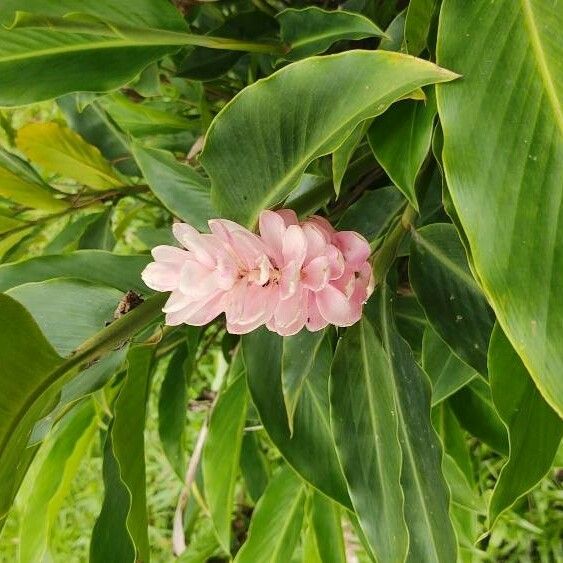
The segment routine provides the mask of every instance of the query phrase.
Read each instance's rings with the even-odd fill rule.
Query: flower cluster
[[[283,336],[296,334],[304,327],[315,332],[328,325],[349,326],[360,320],[363,304],[373,291],[372,272],[368,261],[370,246],[362,236],[352,231],[336,231],[326,219],[315,215],[300,223],[293,211],[285,209],[278,211],[262,211],[259,221],[260,236],[231,221],[219,219],[209,221],[210,234],[202,234],[187,224],[177,223],[173,226],[174,235],[183,247],[159,246],[151,251],[155,261],[148,265],[142,275],[144,281],[152,290],[172,292],[163,309],[167,324],[205,325],[223,312],[226,316],[228,332],[238,334],[247,333],[262,325]]]

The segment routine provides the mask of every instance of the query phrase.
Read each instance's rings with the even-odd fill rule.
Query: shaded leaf
[[[331,423],[338,454],[347,482],[351,498],[361,526],[369,542],[376,559],[381,561],[402,560],[406,557],[409,542],[407,527],[403,513],[404,498],[400,483],[401,467],[401,448],[399,442],[393,380],[386,355],[368,320],[364,318],[346,331],[345,335],[339,342],[333,362],[330,381]]]
[[[498,517],[538,483],[550,469],[563,435],[563,422],[558,415],[546,402],[534,384],[522,362],[497,324],[494,330],[489,351],[490,384],[493,402],[499,415],[507,427],[509,442],[509,457],[498,478],[489,505],[489,526],[493,526]]]
[[[203,475],[205,486],[206,498],[220,543],[225,551],[230,552],[231,515],[233,510],[235,484],[238,471],[247,406],[247,394],[246,383],[244,375],[240,373],[221,393],[214,408],[210,419],[208,435],[203,454]]]
[[[290,560],[299,538],[304,514],[305,496],[305,486],[289,467],[283,467],[274,476],[257,505],[252,518],[247,539],[234,559],[235,563],[253,563],[266,560],[270,563],[286,563]]]
[[[445,399],[473,380],[478,374],[475,370],[460,360],[429,325],[424,332],[422,354],[422,364],[423,368],[432,381],[432,404],[433,406]]]
[[[242,337],[242,347],[248,386],[251,397],[266,431],[283,456],[300,475],[325,494],[347,507],[351,507],[343,474],[336,454],[334,442],[329,422],[329,409],[328,382],[332,353],[329,341],[325,338],[309,374],[305,379],[300,398],[294,415],[293,436],[290,432],[283,394],[281,377],[283,346],[283,338],[262,328]]]
[[[90,558],[91,562],[122,563],[140,561],[149,561],[148,518],[146,500],[144,433],[147,395],[149,387],[149,379],[153,350],[152,346],[141,345],[131,349],[128,355],[128,372],[114,404],[114,417],[107,433],[104,451],[104,480],[105,494],[101,512],[94,527],[90,547]]]
[[[240,459],[240,465],[245,484],[252,501],[257,502],[263,493],[269,481],[269,466],[266,457],[260,448],[260,444],[255,432],[245,432],[243,436]]]
[[[427,47],[427,43],[428,37],[436,9],[441,3],[437,0],[410,0],[406,13],[404,36],[404,45],[408,53],[417,56]]]
[[[297,60],[324,52],[335,42],[341,40],[355,40],[384,35],[383,31],[369,19],[360,14],[343,10],[327,11],[315,6],[299,9],[287,8],[276,16],[280,26],[281,40],[289,47],[289,52],[283,56],[291,60]]]
[[[110,207],[88,225],[80,239],[78,247],[81,249],[98,249],[110,251],[115,247],[116,240],[112,230],[112,220],[114,209]]]
[[[434,329],[459,357],[483,375],[487,375],[487,353],[490,335],[494,324],[494,317],[481,290],[472,276],[467,261],[465,250],[453,225],[443,224],[433,224],[412,232],[411,256],[409,263],[409,279],[418,299]]]
[[[207,229],[207,220],[218,215],[214,212],[210,199],[210,191],[208,181],[200,176],[194,169],[187,165],[179,163],[170,153],[161,150],[142,147],[135,143],[132,148],[135,157],[152,191],[166,206],[174,215],[198,229],[203,230]]]
[[[424,102],[409,100],[402,100],[373,121],[368,133],[368,140],[376,158],[393,182],[402,192],[413,206],[418,210],[418,204],[415,186],[417,176],[428,154],[431,145],[433,125],[436,112],[435,96],[431,91]]]

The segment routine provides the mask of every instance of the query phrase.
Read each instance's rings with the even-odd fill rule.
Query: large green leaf
[[[305,381],[317,360],[317,355],[320,351],[325,335],[324,330],[313,333],[302,330],[298,334],[284,338],[282,360],[281,381],[289,428],[293,433],[293,419],[302,390]]]
[[[563,187],[563,115],[561,104],[563,85],[563,42],[558,39],[563,23],[563,12],[559,4],[545,0],[500,0],[492,4],[487,0],[445,0],[442,7],[438,39],[438,61],[459,71],[465,77],[450,89],[438,88],[438,106],[444,133],[443,163],[450,193],[469,243],[476,271],[501,326],[546,400],[559,414],[563,416],[563,296],[560,280],[563,263],[562,191]]]
[[[41,333],[30,314],[19,303],[7,296],[0,294],[0,317],[10,322],[3,322],[0,327],[0,386],[2,390],[0,397],[0,493],[0,529],[3,523],[14,497],[36,448],[25,449],[34,424],[45,405],[37,402],[51,373],[61,364],[62,360]],[[53,400],[55,393],[49,399]]]
[[[360,14],[343,10],[327,11],[315,6],[302,9],[296,9],[290,8],[283,11],[276,16],[279,23],[282,41],[287,45],[289,52],[283,56],[291,60],[304,58],[324,52],[334,43],[341,40],[355,40],[384,35],[383,31],[368,18]]]
[[[445,224],[433,224],[412,232],[411,257],[409,263],[409,278],[417,297],[434,329],[459,357],[483,375],[487,374],[487,353],[489,340],[494,322],[494,317],[481,290],[472,275],[468,265],[465,250],[453,225]]]
[[[534,384],[522,362],[497,324],[493,332],[489,354],[490,379],[492,398],[499,415],[507,426],[509,438],[509,459],[502,469],[495,486],[489,507],[489,525],[492,526],[500,514],[536,485],[543,478],[550,468],[563,435],[563,422],[558,415],[545,401]]]
[[[426,101],[406,100],[401,101],[375,120],[369,129],[368,136],[369,142],[376,158],[393,182],[402,192],[413,206],[418,209],[417,196],[415,192],[415,182],[418,174],[428,154],[431,144],[434,119],[436,114],[436,107],[434,93],[430,92]]]
[[[475,370],[457,357],[448,346],[431,327],[427,326],[424,332],[422,354],[422,364],[423,368],[432,381],[432,402],[433,406],[445,399],[473,380],[478,374]]]
[[[266,457],[260,446],[260,442],[255,432],[246,432],[243,436],[240,459],[240,468],[249,495],[252,501],[256,503],[263,493],[269,480],[269,465]]]
[[[73,479],[98,427],[93,401],[84,403],[74,411],[70,415],[59,427],[45,459],[42,463],[25,504],[25,509],[20,534],[20,562],[25,563],[38,563],[45,560],[47,556],[50,532],[55,525],[59,510],[70,488]]]
[[[131,349],[128,356],[128,372],[114,404],[114,417],[108,430],[104,452],[104,478],[105,494],[101,512],[93,529],[90,551],[90,561],[123,563],[139,561],[149,561],[150,557],[146,494],[144,433],[147,397],[151,363],[155,346],[140,345]]]
[[[201,160],[212,180],[212,198],[221,215],[253,227],[261,210],[279,203],[296,187],[307,165],[317,157],[333,152],[353,131],[358,123],[383,112],[396,100],[423,85],[453,79],[455,75],[428,62],[389,52],[350,51],[342,54],[304,60],[285,67],[269,77],[246,88],[229,103],[214,120],[209,130]]]
[[[123,295],[121,291],[113,288],[80,280],[59,278],[41,282],[24,284],[10,290],[6,293],[22,304],[32,315],[44,334],[60,356],[68,356],[83,342],[100,330],[113,319],[113,314]]]
[[[77,91],[105,91],[114,89],[132,80],[145,66],[184,45],[197,44],[205,46],[241,49],[236,41],[218,40],[188,33],[185,21],[171,3],[164,0],[140,0],[126,9],[121,2],[114,0],[86,0],[77,7],[75,0],[41,0],[23,5],[17,0],[5,0],[0,9],[0,23],[10,27],[14,22],[15,12],[24,8],[26,12],[19,15],[12,30],[0,26],[0,71],[3,77],[0,93],[0,106],[22,105]],[[60,73],[54,73],[53,68],[61,69]],[[73,17],[62,17],[73,13]]]
[[[306,490],[303,482],[287,467],[283,467],[273,478],[257,505],[249,528],[248,537],[235,558],[235,563],[255,563],[259,561],[267,561],[271,563],[286,563],[291,560],[292,555],[298,541],[303,520]]]
[[[152,293],[140,279],[140,275],[145,266],[151,261],[151,256],[129,256],[112,254],[106,251],[92,250],[82,250],[65,255],[43,256],[29,259],[0,266],[0,291],[4,292],[13,287],[27,283],[43,281],[59,277],[73,277],[113,287],[123,291],[134,290],[143,294]]]
[[[404,512],[410,538],[407,559],[415,562],[430,560],[447,562],[456,560],[456,538],[449,516],[449,493],[441,471],[442,455],[440,444],[430,420],[430,387],[427,377],[416,363],[409,347],[396,330],[392,313],[392,297],[388,286],[384,284],[375,303],[378,307],[377,320],[383,345],[378,354],[384,353],[382,361],[387,363],[385,375],[392,379],[399,430],[399,439],[403,456],[402,460],[401,481],[405,502]]]
[[[132,148],[136,160],[144,176],[152,191],[166,206],[173,214],[198,229],[203,230],[207,229],[207,221],[217,216],[212,207],[210,199],[210,190],[208,181],[200,176],[193,168],[177,161],[172,154],[161,150],[143,147],[135,143]]]
[[[439,4],[438,0],[410,0],[406,14],[404,36],[404,47],[408,53],[417,56],[427,47],[427,41],[436,8]]]
[[[205,486],[206,498],[220,543],[225,551],[230,552],[231,514],[233,510],[235,484],[238,471],[243,433],[246,416],[248,396],[244,374],[240,374],[232,383],[221,392],[210,419],[208,435],[203,454],[203,474]]]
[[[35,424],[56,402],[60,389],[80,367],[84,368],[90,362],[97,359],[104,354],[121,346],[133,335],[160,314],[167,295],[158,295],[151,298],[83,343],[69,358],[63,361],[49,344],[27,311],[16,301],[6,295],[0,295],[0,317],[10,319],[10,323],[5,323],[0,335],[0,383],[4,391],[0,398],[0,408],[3,414],[0,421],[0,529],[19,486],[36,451],[35,447],[26,447]],[[33,354],[28,353],[33,344]]]
[[[316,360],[304,382],[294,415],[292,435],[289,427],[283,393],[281,375],[284,338],[262,328],[242,337],[243,358],[246,366],[247,382],[251,397],[266,431],[283,456],[298,473],[322,492],[347,507],[351,507],[345,481],[338,460],[329,421],[329,407],[328,384],[332,354],[330,343],[326,336],[317,355]]]
[[[339,458],[347,481],[351,499],[363,530],[370,544],[372,551],[378,561],[404,560],[408,550],[408,532],[403,510],[404,499],[400,482],[402,457],[398,434],[398,418],[396,412],[393,381],[386,355],[368,320],[364,318],[346,331],[337,348],[332,366],[330,382],[331,422]]]

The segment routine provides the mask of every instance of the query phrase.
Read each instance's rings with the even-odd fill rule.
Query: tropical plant
[[[563,557],[560,480],[563,397],[563,149],[561,4],[552,0],[353,0],[310,3],[281,0],[135,0],[3,0],[0,6],[0,526],[0,560],[26,562],[84,560],[123,563],[151,560],[269,562],[556,560]],[[276,321],[257,328],[233,324],[228,314],[163,318],[170,287],[146,273],[154,246],[176,245],[171,228],[181,238],[231,219],[247,231],[274,229],[283,216],[305,225],[324,225],[346,259],[325,298],[327,310],[345,293],[343,270],[370,298],[343,321],[323,311],[318,326],[304,311],[299,333]],[[96,460],[95,521],[65,553],[56,542],[76,481],[87,460]],[[199,262],[177,294],[207,290],[196,274]],[[300,247],[292,238],[282,256],[288,265]],[[362,259],[353,267],[352,241],[361,241]],[[166,519],[155,516],[161,503],[167,505]]]

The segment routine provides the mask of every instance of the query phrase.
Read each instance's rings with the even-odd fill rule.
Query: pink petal
[[[326,237],[329,242],[336,231],[327,219],[316,215],[312,215],[314,216],[309,217],[306,222],[314,225],[321,230]]]
[[[179,283],[179,289],[186,295],[193,299],[201,299],[206,297],[220,289],[216,279],[218,276],[215,269],[211,270],[194,260],[190,260],[185,262],[181,272]]]
[[[367,260],[371,253],[369,244],[364,237],[353,231],[342,231],[336,233],[333,237],[334,244],[341,250],[348,265],[358,271]]]
[[[194,300],[180,291],[173,291],[162,309],[163,313],[170,313],[177,312],[186,307]]]
[[[288,209],[280,209],[275,212],[284,220],[286,227],[293,225],[299,225],[299,220],[294,210]]]
[[[182,323],[197,326],[202,326],[210,322],[223,312],[223,304],[224,292],[219,292],[210,296],[207,300],[195,301],[176,312],[167,313],[165,319],[166,324],[174,326]]]
[[[315,294],[311,292],[308,298],[308,314],[306,326],[309,331],[314,332],[321,330],[329,324],[327,320],[323,318],[317,306]]]
[[[153,248],[151,252],[154,259],[159,262],[182,263],[186,260],[190,258],[190,254],[186,250],[171,246],[167,245],[160,245]]]
[[[319,256],[311,261],[308,265],[304,267],[301,273],[301,281],[305,287],[313,291],[317,291],[325,287],[329,280],[330,272],[330,265],[327,256]]]
[[[144,282],[148,287],[157,291],[171,291],[177,288],[179,282],[181,267],[179,264],[160,262],[152,262],[146,266],[141,275]]]
[[[278,213],[266,210],[260,214],[259,221],[259,227],[260,235],[266,246],[270,257],[276,262],[276,265],[281,266],[282,258],[283,236],[286,230],[286,226],[282,217]]]
[[[329,284],[322,290],[316,293],[316,302],[320,313],[326,321],[337,326],[350,326],[360,319],[362,310],[361,305],[346,298],[344,294],[333,286]]]
[[[342,275],[337,279],[331,281],[331,285],[340,291],[349,299],[355,290],[357,281],[356,277],[356,273],[353,268],[347,266],[344,271]]]
[[[232,322],[227,318],[227,331],[233,334],[245,334],[270,321],[273,315],[277,302],[277,288],[274,286],[269,286],[265,288],[258,286],[249,286],[246,293],[244,303],[244,309],[242,314],[237,322]]]
[[[296,294],[296,293],[301,286],[300,282],[301,274],[301,267],[294,261],[290,261],[281,271],[281,277],[279,281],[280,293],[280,299],[285,300]]]
[[[274,314],[276,331],[281,334],[280,330],[286,327],[292,326],[299,318],[303,317],[306,322],[307,300],[307,291],[302,289],[290,297],[284,300],[280,300],[277,306]]]
[[[307,252],[307,240],[301,227],[297,225],[290,225],[287,229],[283,237],[283,244],[282,251],[284,263],[295,262],[298,268],[301,268]]]
[[[220,250],[220,247],[214,239],[209,235],[202,235],[195,229],[189,225],[182,223],[173,223],[173,233],[176,238],[185,248],[191,252],[196,260],[210,268],[214,266],[216,262],[215,257]]]
[[[325,253],[325,250],[329,241],[324,233],[315,225],[307,222],[303,224],[302,229],[306,239],[307,245],[307,251],[304,263],[306,264],[313,259]]]
[[[331,244],[326,246],[325,254],[329,260],[329,264],[330,272],[329,277],[331,280],[335,280],[341,277],[345,270],[345,262],[344,257],[340,251],[333,245]]]

